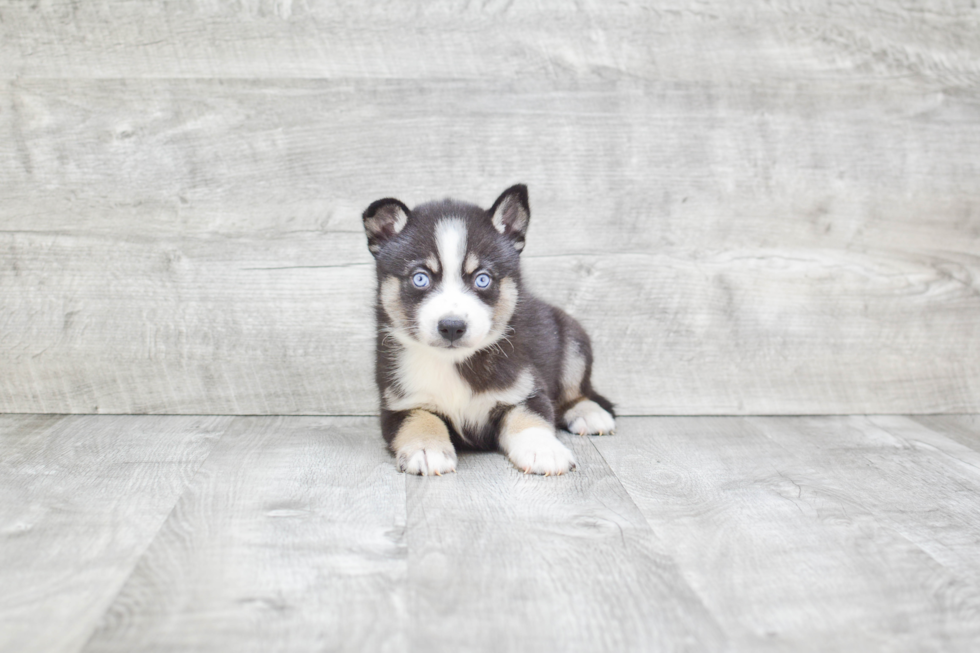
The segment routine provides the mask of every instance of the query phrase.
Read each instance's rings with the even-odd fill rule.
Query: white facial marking
[[[416,315],[419,339],[430,346],[445,348],[447,343],[438,332],[438,324],[441,320],[450,318],[462,320],[466,323],[466,333],[455,343],[454,350],[469,353],[483,345],[492,325],[492,309],[481,301],[462,279],[463,265],[466,255],[467,229],[464,220],[456,218],[442,219],[436,226],[435,237],[442,274],[441,282],[421,304]]]
[[[436,227],[435,232],[437,247],[439,258],[445,269],[445,274],[443,280],[444,284],[462,285],[461,273],[463,260],[466,253],[467,230],[465,222],[460,219],[447,219],[439,222]]]

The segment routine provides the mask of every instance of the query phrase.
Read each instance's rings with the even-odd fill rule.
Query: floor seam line
[[[117,600],[131,578],[133,573],[154,543],[163,529],[174,513],[181,500],[217,447],[220,442],[225,438],[236,422],[240,420],[241,416],[230,416],[230,423],[213,442],[208,452],[190,474],[187,481],[175,499],[174,503],[161,521],[151,537],[147,539],[146,545],[136,558],[130,570],[106,604],[105,610],[100,614],[84,644],[76,652],[81,653],[87,649],[96,635],[103,620]]]

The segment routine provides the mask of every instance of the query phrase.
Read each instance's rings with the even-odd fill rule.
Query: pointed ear
[[[527,187],[521,183],[511,187],[504,191],[495,202],[489,212],[492,224],[497,231],[511,239],[515,249],[519,252],[523,250],[525,243],[525,235],[529,222],[530,216]]]
[[[362,218],[368,241],[368,248],[375,257],[384,244],[389,240],[400,233],[407,223],[411,212],[403,203],[396,199],[386,198],[373,202],[364,212]]]

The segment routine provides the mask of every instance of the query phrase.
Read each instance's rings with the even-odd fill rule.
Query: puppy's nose
[[[467,326],[465,321],[457,319],[443,319],[438,322],[438,331],[442,337],[452,343],[459,338],[465,333]]]

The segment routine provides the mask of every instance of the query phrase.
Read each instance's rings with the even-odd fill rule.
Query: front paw
[[[612,415],[596,403],[590,400],[583,400],[573,406],[564,413],[564,420],[568,431],[581,435],[594,434],[603,435],[615,433],[615,421]]]
[[[452,446],[448,444],[448,448],[415,448],[398,450],[396,457],[398,470],[407,473],[425,476],[432,475],[439,475],[456,471],[457,456]]]
[[[574,457],[570,450],[557,440],[553,433],[543,428],[530,428],[511,436],[507,453],[509,459],[517,469],[526,473],[541,474],[546,476],[563,474],[576,468]]]

